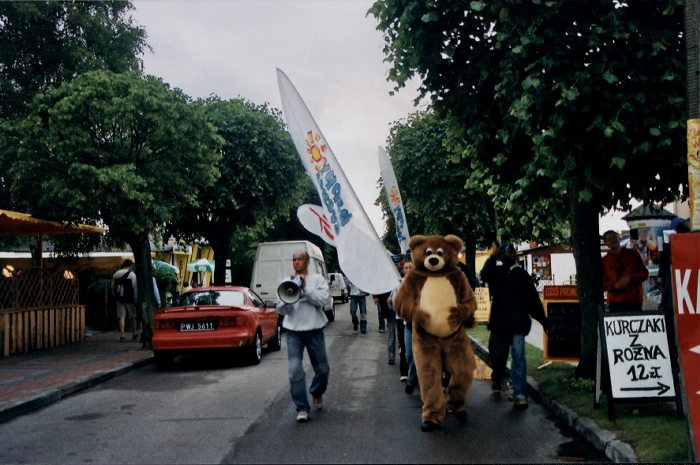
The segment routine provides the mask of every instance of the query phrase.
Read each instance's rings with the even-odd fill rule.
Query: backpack
[[[131,272],[129,271],[125,273],[120,277],[114,279],[115,283],[114,290],[116,301],[122,303],[127,304],[134,303],[134,291],[132,282],[130,278]]]

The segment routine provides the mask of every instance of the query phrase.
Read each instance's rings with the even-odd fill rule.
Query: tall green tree
[[[137,71],[141,68],[141,61],[138,57],[147,49],[145,30],[133,23],[130,13],[133,9],[131,2],[118,0],[94,2],[72,1],[54,1],[0,2],[0,167],[0,208],[12,208],[6,168],[17,155],[18,139],[12,128],[12,121],[29,113],[29,105],[35,94],[58,86],[89,70],[104,69],[116,72]]]
[[[668,202],[685,194],[687,179],[684,142],[685,102],[685,57],[683,43],[683,1],[645,2],[622,2],[598,0],[588,2],[512,1],[433,2],[425,0],[379,0],[370,11],[378,20],[386,41],[385,52],[392,67],[389,77],[401,88],[413,75],[422,78],[422,94],[429,96],[437,110],[446,114],[472,145],[463,154],[465,164],[482,166],[491,171],[484,178],[497,184],[511,183],[517,187],[511,199],[533,210],[533,202],[548,196],[561,199],[567,206],[575,258],[582,315],[581,359],[576,374],[592,377],[595,366],[597,308],[603,303],[598,215],[610,207],[627,206],[632,197],[647,202]],[[546,217],[510,215],[535,227],[547,227]]]
[[[25,114],[34,95],[71,80],[87,70],[104,69],[117,72],[140,70],[141,63],[138,57],[146,48],[146,32],[142,27],[136,26],[130,16],[133,6],[130,1],[108,1],[92,2],[70,1],[33,1],[29,2],[0,2],[0,96],[0,115],[6,119]]]
[[[222,100],[216,97],[197,102],[209,121],[217,130],[223,141],[219,166],[221,177],[212,185],[204,189],[199,195],[200,207],[195,210],[183,211],[175,225],[177,231],[190,235],[199,234],[207,240],[215,251],[215,264],[214,283],[222,285],[225,281],[226,261],[232,258],[232,241],[237,231],[245,235],[271,227],[279,220],[289,215],[290,209],[301,204],[303,191],[300,185],[306,178],[293,143],[285,128],[278,111],[266,105],[257,105],[242,99]]]
[[[512,240],[533,239],[531,226],[520,222],[505,222],[499,227],[496,217],[506,217],[508,213],[508,203],[495,201],[506,194],[511,196],[512,190],[482,189],[485,170],[464,165],[461,154],[465,144],[457,138],[461,135],[452,131],[448,121],[431,110],[412,114],[406,120],[397,122],[391,128],[388,148],[401,190],[411,231],[427,234],[445,234],[451,231],[464,239],[468,263],[473,270],[476,246],[488,246],[499,235],[504,235]],[[560,239],[564,233],[561,216],[550,218],[551,228],[544,228],[534,237],[542,242],[552,242]],[[543,202],[543,206],[552,206],[553,202]]]
[[[219,174],[217,166],[221,141],[215,130],[207,121],[201,109],[191,103],[188,97],[154,77],[143,77],[136,73],[113,73],[106,71],[91,71],[53,90],[38,95],[33,102],[29,116],[17,128],[20,137],[19,158],[11,165],[12,193],[27,211],[42,217],[106,224],[112,234],[129,244],[134,254],[140,292],[138,304],[144,325],[145,339],[149,345],[155,308],[152,289],[150,233],[173,218],[175,212],[196,209],[201,189],[214,183]]]
[[[387,150],[396,175],[404,204],[407,222],[411,234],[456,234],[464,240],[468,263],[473,269],[476,246],[486,244],[495,237],[493,204],[485,194],[465,187],[471,171],[453,161],[454,155],[447,146],[447,124],[431,111],[415,113],[391,126]]]

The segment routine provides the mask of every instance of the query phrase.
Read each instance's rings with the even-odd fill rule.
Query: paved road
[[[153,366],[147,366],[35,412],[0,425],[0,463],[384,463],[415,462],[438,463],[536,463],[561,461],[558,447],[571,441],[540,406],[532,402],[528,411],[514,411],[507,400],[496,400],[491,396],[489,381],[478,380],[472,388],[468,418],[463,424],[450,417],[441,430],[431,433],[420,432],[420,401],[417,395],[407,396],[399,379],[398,368],[386,364],[385,335],[376,331],[376,314],[370,319],[369,334],[361,335],[352,331],[345,305],[338,307],[337,321],[328,327],[326,334],[332,373],[324,411],[313,413],[309,424],[297,424],[288,391],[286,351],[266,353],[261,364],[254,367],[236,365],[222,359],[192,358],[181,359],[176,370],[162,373]],[[593,461],[604,459],[599,456],[588,456]]]

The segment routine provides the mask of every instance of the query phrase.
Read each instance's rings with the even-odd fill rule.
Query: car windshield
[[[245,295],[239,291],[230,291],[220,290],[218,291],[202,291],[190,292],[182,296],[181,305],[184,306],[207,305],[225,305],[240,306],[245,304]]]

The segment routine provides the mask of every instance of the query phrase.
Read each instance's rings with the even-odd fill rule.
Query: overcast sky
[[[153,52],[143,56],[146,73],[158,76],[171,85],[196,98],[215,94],[224,99],[243,97],[257,104],[268,103],[281,110],[275,69],[280,68],[287,74],[308,106],[379,234],[384,232],[380,209],[373,205],[378,193],[379,168],[376,147],[385,145],[391,124],[414,111],[413,101],[417,95],[415,84],[391,97],[392,84],[386,81],[388,64],[384,62],[382,34],[376,30],[376,19],[365,14],[373,2],[364,0],[135,0],[134,20],[146,29]],[[600,225],[601,233],[608,229],[627,229],[626,223],[619,218],[625,214],[618,212],[605,217]]]
[[[268,103],[281,110],[275,69],[280,68],[287,74],[305,101],[379,233],[383,232],[380,210],[373,205],[379,193],[377,182],[380,176],[377,155],[378,145],[385,146],[391,123],[414,111],[415,85],[390,96],[393,85],[385,80],[389,66],[383,62],[383,39],[373,16],[365,16],[373,1],[364,0],[136,0],[133,16],[137,24],[145,27],[153,52],[143,56],[145,73],[157,76],[195,98],[216,94],[223,99],[243,97],[257,104]]]

